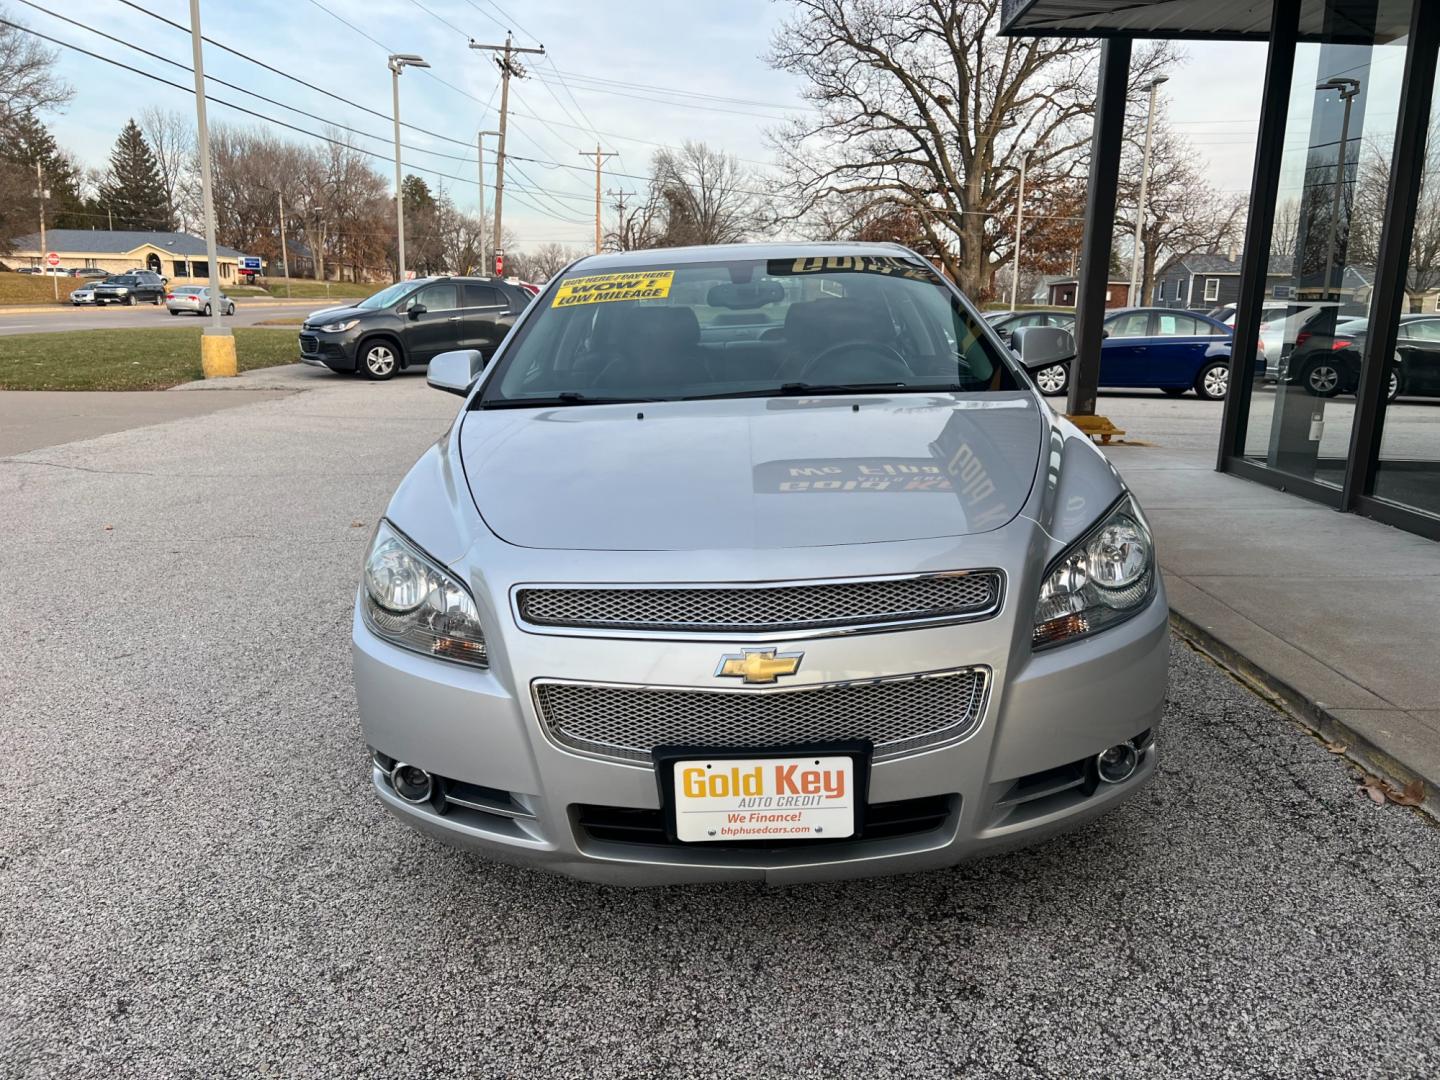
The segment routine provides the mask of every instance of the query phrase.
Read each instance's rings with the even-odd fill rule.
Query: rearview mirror
[[[462,396],[466,396],[485,366],[485,359],[479,351],[471,349],[448,351],[437,355],[429,363],[427,371],[427,384],[434,388]]]
[[[1074,336],[1070,331],[1056,327],[1022,327],[1013,332],[1012,339],[1012,349],[1019,354],[1022,365],[1028,370],[1035,370],[1072,360],[1077,352]]]

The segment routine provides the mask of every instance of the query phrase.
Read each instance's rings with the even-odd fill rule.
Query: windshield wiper
[[[644,397],[609,397],[591,396],[577,391],[565,391],[552,396],[508,399],[482,400],[475,406],[480,409],[555,407],[579,405],[629,404],[659,401],[664,399]]]
[[[890,391],[913,393],[939,392],[944,393],[959,391],[963,388],[954,385],[924,386],[892,381],[888,382],[856,383],[822,383],[788,382],[772,388],[741,390],[689,397],[683,400],[703,400],[719,398],[810,396],[838,395]]]

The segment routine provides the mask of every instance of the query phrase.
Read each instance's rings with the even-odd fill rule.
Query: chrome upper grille
[[[517,610],[522,621],[535,626],[603,630],[737,634],[815,630],[982,618],[999,610],[1003,576],[995,569],[902,577],[791,584],[750,584],[737,586],[527,587],[517,590]]]
[[[943,672],[855,683],[826,684],[777,690],[709,690],[578,683],[538,680],[533,687],[541,724],[555,743],[586,754],[633,763],[650,763],[655,746],[686,745],[716,748],[765,748],[860,739],[874,743],[876,760],[895,757],[954,740],[966,735],[981,721],[990,669],[976,667]]]

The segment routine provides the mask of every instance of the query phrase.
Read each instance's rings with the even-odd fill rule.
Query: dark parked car
[[[1362,318],[1334,319],[1333,313],[1321,313],[1302,327],[1280,375],[1283,381],[1301,386],[1310,393],[1322,397],[1332,397],[1342,393],[1353,394],[1358,386],[1369,320]],[[1440,396],[1440,315],[1408,314],[1401,316],[1397,329],[1396,349],[1385,377],[1387,401],[1403,394]]]
[[[1224,397],[1228,388],[1232,330],[1219,321],[1197,313],[1165,308],[1132,308],[1113,311],[1104,322],[1105,337],[1101,349],[1100,387],[1156,387],[1174,396],[1194,389],[1200,397],[1214,401]],[[1006,339],[1021,326],[1052,326],[1073,331],[1076,319],[1073,310],[1011,312],[1008,319],[991,322]],[[1069,364],[1060,364],[1032,372],[1041,393],[1057,397],[1068,392]],[[1257,367],[1263,368],[1263,356],[1257,358]]]
[[[299,336],[301,360],[339,372],[359,371],[372,379],[389,379],[400,369],[424,364],[441,352],[459,349],[478,349],[488,360],[532,298],[526,290],[496,278],[436,277],[398,283],[386,288],[351,307],[332,308],[312,313],[306,320]]]
[[[147,271],[139,271],[107,278],[94,287],[95,302],[100,305],[115,303],[131,305],[143,300],[158,305],[163,301],[165,293],[164,280],[157,274]]]

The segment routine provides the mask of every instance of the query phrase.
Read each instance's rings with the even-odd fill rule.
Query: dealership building
[[[123,230],[47,229],[44,248],[38,233],[16,238],[11,242],[11,253],[0,258],[9,268],[41,267],[48,252],[58,253],[61,267],[70,269],[93,268],[119,273],[134,269],[148,269],[176,283],[208,283],[209,271],[205,239],[181,232]],[[222,245],[217,247],[217,270],[221,284],[236,283],[241,252]]]
[[[1440,279],[1440,104],[1436,100],[1437,51],[1440,47],[1440,0],[1003,0],[1002,32],[1014,36],[1067,36],[1099,39],[1101,47],[1085,237],[1078,277],[1076,373],[1071,382],[1071,413],[1093,413],[1127,96],[1145,90],[1128,85],[1133,38],[1262,41],[1268,44],[1245,244],[1238,266],[1235,345],[1217,460],[1219,470],[1440,540],[1440,318],[1434,311]],[[1274,383],[1258,376],[1255,360],[1264,321],[1273,339],[1278,297],[1289,300]],[[1354,286],[1359,264],[1366,279],[1363,292]]]

